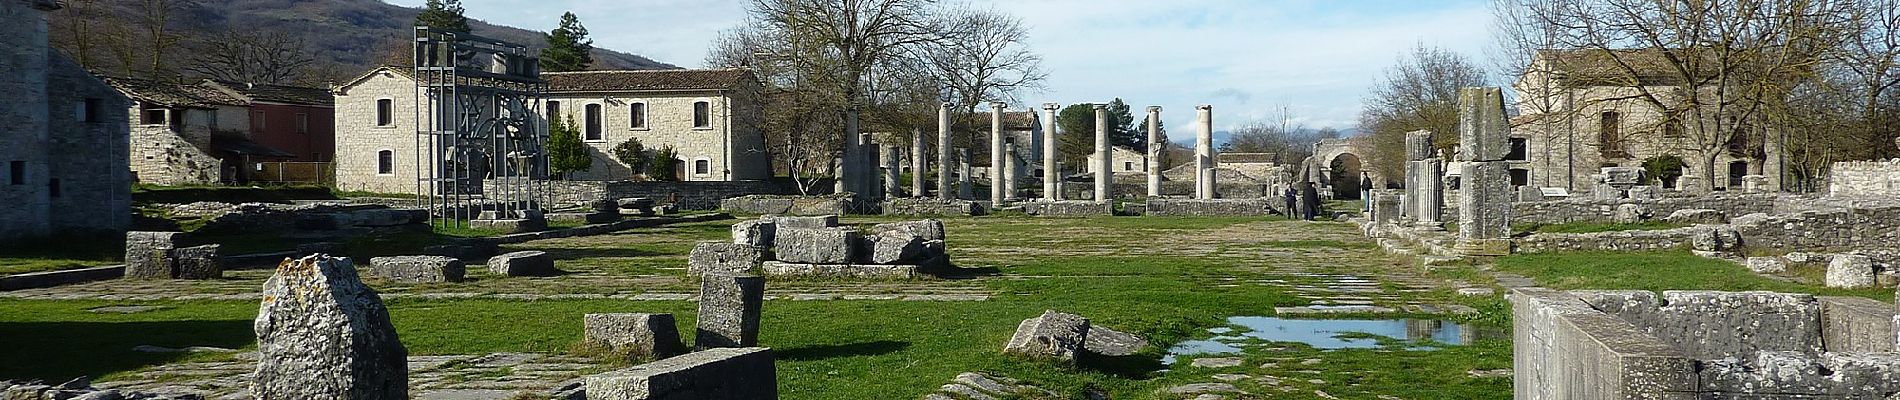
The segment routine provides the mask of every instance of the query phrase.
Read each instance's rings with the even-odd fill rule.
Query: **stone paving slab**
[[[582,358],[534,353],[495,353],[482,355],[409,356],[411,391],[416,399],[449,400],[501,400],[521,398],[547,398],[554,390],[578,381],[583,375],[604,371],[607,367]],[[96,388],[133,390],[158,394],[189,394],[211,399],[251,399],[248,390],[256,353],[240,353],[231,361],[178,363],[148,368],[133,374],[133,378],[93,383]]]

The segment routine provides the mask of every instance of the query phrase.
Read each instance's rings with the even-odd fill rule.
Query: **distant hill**
[[[182,36],[181,45],[235,28],[257,32],[283,32],[302,38],[324,75],[353,75],[381,63],[382,58],[403,41],[413,37],[413,21],[420,10],[386,3],[379,0],[196,0],[181,2],[167,25]],[[69,52],[72,35],[66,30],[81,17],[94,25],[94,29],[106,32],[114,26],[124,26],[140,19],[139,2],[114,0],[68,0],[66,8],[55,12],[51,29],[55,45]],[[595,48],[593,69],[674,69],[679,67],[637,55]],[[541,32],[491,24],[471,19],[474,34],[525,45],[538,50],[545,43]],[[109,50],[95,48],[90,57],[97,61],[89,63],[109,71],[120,62]],[[548,15],[550,21],[557,20],[560,15]],[[82,16],[89,7],[92,16]]]

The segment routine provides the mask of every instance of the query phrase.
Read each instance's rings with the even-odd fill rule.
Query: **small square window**
[[[710,164],[709,160],[700,159],[702,160],[695,160],[694,165],[694,173],[697,175],[710,175]]]
[[[305,113],[297,113],[295,123],[296,133],[303,134],[309,134],[309,114]]]
[[[710,103],[701,101],[693,103],[693,128],[706,128],[710,127]]]

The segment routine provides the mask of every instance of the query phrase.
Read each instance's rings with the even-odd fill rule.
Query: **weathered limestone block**
[[[1722,212],[1717,210],[1707,209],[1682,209],[1673,212],[1665,218],[1666,222],[1678,224],[1722,224],[1727,223],[1727,216]]]
[[[658,360],[686,353],[687,349],[682,344],[673,314],[619,313],[609,313],[595,314],[591,313],[584,316],[584,339],[587,344],[600,347],[633,361]]]
[[[1508,165],[1504,162],[1466,162],[1461,165],[1460,215],[1458,227],[1460,238],[1470,240],[1507,238],[1511,234],[1510,229],[1511,194]]]
[[[1691,238],[1691,244],[1693,249],[1698,251],[1715,252],[1733,251],[1740,248],[1742,239],[1739,233],[1733,227],[1720,225],[1702,226],[1694,227],[1694,232]]]
[[[1639,185],[1631,188],[1626,191],[1626,195],[1629,199],[1636,200],[1642,200],[1646,201],[1659,199],[1660,195],[1659,191],[1656,186],[1646,185]]]
[[[778,228],[830,228],[839,226],[838,219],[838,215],[834,214],[810,216],[783,216],[769,215],[761,218],[761,220],[769,220],[774,222]]]
[[[506,276],[551,276],[556,275],[560,272],[555,268],[553,258],[544,252],[540,251],[518,251],[494,256],[488,260],[487,265],[491,273]]]
[[[1827,352],[1892,353],[1896,347],[1896,331],[1892,322],[1895,317],[1893,305],[1860,297],[1818,296],[1821,307],[1822,329],[1822,341]]]
[[[1616,223],[1623,224],[1629,224],[1640,223],[1647,220],[1650,215],[1650,210],[1645,205],[1634,203],[1617,204],[1612,220]]]
[[[1124,356],[1131,355],[1148,346],[1149,342],[1140,336],[1122,332],[1099,326],[1090,326],[1084,345],[1086,351],[1096,354],[1110,356]]]
[[[620,217],[619,213],[595,212],[575,213],[563,212],[558,213],[549,213],[544,216],[548,221],[571,222],[579,222],[585,224],[600,224],[618,221]]]
[[[769,219],[743,221],[733,225],[731,229],[734,244],[746,245],[763,248],[771,248],[775,242],[776,222]]]
[[[1047,202],[1043,201],[1022,203],[1023,211],[1026,215],[1037,216],[1068,217],[1103,216],[1113,215],[1113,203],[1108,201],[1096,201],[1072,200]]]
[[[404,283],[429,283],[462,282],[466,273],[466,266],[461,260],[444,256],[396,256],[392,257],[377,257],[370,259],[372,273],[390,281]]]
[[[406,350],[399,341],[386,309],[376,292],[363,284],[348,259],[323,256],[310,256],[295,260],[285,260],[263,285],[262,300],[254,325],[257,341],[257,366],[251,377],[253,397],[260,400],[347,399],[367,400],[378,399],[399,400],[408,399]]]
[[[1796,352],[1763,352],[1752,357],[1701,361],[1700,390],[1733,396],[1706,396],[1702,398],[1750,399],[1761,398],[1790,399],[1863,398],[1882,398],[1879,394],[1900,392],[1900,355],[1891,354],[1843,353],[1812,354]]]
[[[955,216],[974,216],[983,215],[987,212],[979,203],[971,201],[934,198],[893,198],[885,201],[883,205],[883,215],[932,215]]]
[[[727,347],[751,347],[757,345],[760,313],[765,285],[764,279],[757,276],[713,275],[702,276],[699,304],[695,346],[700,349]]]
[[[1693,358],[1706,360],[1730,357],[1751,357],[1755,353],[1767,351],[1791,351],[1818,353],[1822,350],[1820,309],[1813,295],[1766,292],[1665,291],[1659,296],[1649,291],[1574,291],[1595,308],[1641,328],[1647,334],[1668,343],[1674,348]]]
[[[173,269],[173,278],[178,279],[196,280],[217,279],[223,277],[223,271],[219,259],[219,253],[220,245],[214,244],[172,249]]]
[[[747,400],[777,399],[775,357],[769,348],[738,348],[710,349],[586,377],[585,382],[586,397],[591,400]]]
[[[1432,133],[1428,130],[1419,130],[1405,133],[1405,139],[1404,143],[1407,159],[1407,161],[1414,161],[1423,160],[1434,156],[1432,137]]]
[[[881,234],[895,231],[922,238],[924,240],[945,240],[945,231],[942,221],[933,219],[925,220],[909,221],[880,224],[875,225],[871,231],[875,234]]]
[[[778,260],[797,263],[845,264],[857,259],[859,234],[853,230],[838,228],[797,228],[780,225],[776,231],[775,246],[772,251]]]
[[[822,196],[750,195],[720,200],[720,209],[739,213],[760,214],[823,215],[830,214],[843,214],[848,210],[849,196],[826,195]]]
[[[1501,161],[1506,159],[1510,152],[1508,136],[1510,132],[1504,107],[1501,89],[1496,87],[1466,87],[1459,91],[1460,136],[1458,153],[1464,161]]]
[[[1372,218],[1373,222],[1382,223],[1394,223],[1398,221],[1402,210],[1402,199],[1400,195],[1383,194],[1381,195],[1375,195],[1372,206]]]
[[[917,277],[921,266],[911,265],[874,265],[789,263],[776,261],[767,261],[762,264],[762,271],[765,276],[782,277],[809,277],[832,278],[874,279],[912,279]]]
[[[764,258],[764,249],[750,245],[718,242],[699,242],[690,254],[687,274],[693,276],[712,274],[741,275],[755,273]]]
[[[1077,315],[1048,310],[1043,314],[1034,318],[1024,320],[1005,347],[1003,352],[1034,358],[1055,360],[1064,363],[1074,364],[1078,354],[1084,350],[1090,328],[1088,319]]]
[[[869,261],[875,264],[914,264],[925,257],[925,238],[900,231],[887,231],[875,235],[866,239],[870,242]]]
[[[1745,260],[1744,264],[1751,272],[1758,273],[1780,273],[1785,271],[1787,266],[1780,257],[1750,257]]]
[[[158,232],[132,231],[126,233],[125,256],[126,267],[124,275],[125,279],[169,279],[173,277],[174,263],[171,251],[178,246],[184,235],[182,232]]]
[[[1875,272],[1872,260],[1868,256],[1852,254],[1836,255],[1830,262],[1826,271],[1825,280],[1826,287],[1843,288],[1865,288],[1874,286]]]

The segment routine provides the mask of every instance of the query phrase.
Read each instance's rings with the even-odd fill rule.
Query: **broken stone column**
[[[921,128],[913,128],[912,137],[912,147],[910,155],[911,182],[910,189],[910,197],[925,197],[924,183],[926,174],[925,151],[925,137]]]
[[[1419,130],[1406,133],[1404,144],[1406,153],[1404,197],[1402,207],[1402,214],[1416,221],[1420,221],[1422,193],[1420,189],[1423,184],[1422,179],[1424,165],[1419,162],[1433,156],[1432,151],[1430,131],[1424,130]]]
[[[1212,140],[1212,122],[1211,105],[1203,105],[1196,106],[1197,114],[1197,119],[1196,123],[1198,131],[1196,143],[1196,198],[1205,200],[1216,198],[1216,186],[1214,169],[1216,165],[1215,156]]]
[[[369,400],[408,400],[406,349],[399,341],[388,312],[376,292],[362,283],[349,259],[315,255],[281,263],[273,276],[264,283],[260,310],[254,322],[254,331],[257,337],[257,366],[251,377],[251,394],[258,400],[340,399]]]
[[[1098,103],[1093,105],[1095,116],[1095,145],[1096,161],[1094,177],[1094,194],[1093,199],[1098,202],[1105,201],[1111,198],[1110,194],[1113,172],[1110,145],[1107,129],[1107,122],[1106,105]]]
[[[764,279],[760,276],[711,274],[702,277],[699,304],[695,346],[699,349],[730,347],[751,347],[757,345],[760,313],[765,285]]]
[[[586,377],[584,385],[586,398],[592,400],[732,400],[777,399],[775,358],[770,348],[745,348],[710,349]]]
[[[1162,136],[1159,130],[1161,106],[1147,106],[1147,140],[1148,146],[1146,166],[1147,197],[1161,197],[1162,166],[1161,157],[1166,146],[1166,140]]]
[[[1002,193],[1001,197],[1006,200],[1015,199],[1018,192],[1018,183],[1020,171],[1013,157],[1015,153],[1015,144],[1011,143],[1005,145],[1004,149],[1003,166],[1003,178]]]
[[[749,245],[719,242],[699,242],[689,254],[688,276],[700,276],[708,274],[751,274],[758,270],[764,259],[764,252],[762,248]]]
[[[1042,184],[1045,200],[1052,201],[1060,201],[1062,197],[1059,186],[1059,180],[1061,175],[1057,158],[1058,153],[1056,132],[1057,126],[1056,121],[1057,103],[1043,103],[1043,139],[1042,158],[1041,162],[1043,171]]]
[[[952,199],[953,191],[951,190],[952,174],[950,169],[952,165],[951,155],[950,116],[953,105],[949,103],[943,103],[940,107],[938,117],[937,164],[937,189],[939,198],[947,200]]]
[[[1511,185],[1507,157],[1509,152],[1508,127],[1500,88],[1493,87],[1465,87],[1460,90],[1460,130],[1459,155],[1464,161],[1461,166],[1460,215],[1459,226],[1460,250],[1470,255],[1504,255],[1509,253]]]
[[[883,145],[880,154],[882,162],[882,175],[883,187],[882,191],[886,197],[894,197],[902,191],[903,186],[901,180],[901,157],[898,147],[894,145]]]
[[[966,148],[960,149],[960,168],[957,180],[958,184],[958,189],[957,194],[960,199],[973,199],[973,169],[970,150]]]
[[[1443,160],[1435,157],[1415,162],[1418,166],[1417,187],[1415,191],[1417,198],[1412,202],[1417,209],[1414,215],[1419,224],[1429,229],[1439,229],[1442,224],[1442,209],[1444,202],[1444,172]]]
[[[1005,160],[1004,137],[1002,131],[1002,117],[1005,104],[1001,102],[991,102],[992,113],[990,135],[990,165],[989,174],[991,179],[990,196],[992,207],[1000,207],[1006,198],[1005,191]]]
[[[672,314],[620,313],[604,313],[600,314],[584,314],[584,341],[589,345],[601,348],[631,361],[657,360],[675,356],[687,352],[678,333],[675,320]]]
[[[126,234],[124,261],[126,265],[124,279],[169,279],[173,277],[175,261],[172,252],[183,238],[183,232],[162,232],[132,231]]]

